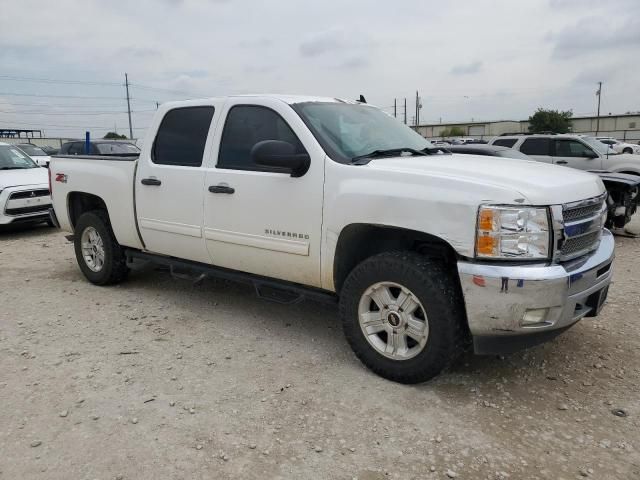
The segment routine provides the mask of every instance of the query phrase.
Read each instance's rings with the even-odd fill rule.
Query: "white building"
[[[527,133],[529,125],[527,120],[518,121],[506,120],[499,121],[455,123],[424,124],[413,128],[426,138],[441,138],[443,130],[452,127],[459,127],[465,132],[464,136],[482,139],[488,139],[505,133]],[[622,140],[637,142],[640,141],[640,113],[630,113],[615,115],[601,115],[597,135],[602,136],[610,136]],[[595,135],[598,122],[596,116],[572,117],[572,132],[577,133]]]

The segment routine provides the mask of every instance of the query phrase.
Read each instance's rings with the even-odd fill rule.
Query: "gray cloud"
[[[636,17],[626,18],[620,23],[617,17],[613,18],[591,17],[586,18],[558,33],[552,33],[547,38],[554,42],[553,57],[557,59],[565,59],[601,51],[636,49],[640,47],[640,18]]]
[[[340,50],[345,46],[340,32],[332,31],[325,31],[313,35],[302,41],[299,48],[301,55],[308,57],[313,57]]]
[[[456,75],[466,75],[478,73],[482,69],[483,63],[482,61],[477,61],[467,64],[457,65],[453,67],[450,71],[451,74]]]

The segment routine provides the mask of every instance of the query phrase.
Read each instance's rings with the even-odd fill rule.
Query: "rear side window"
[[[155,164],[197,167],[201,166],[207,137],[214,111],[214,107],[208,106],[175,108],[166,113],[160,125],[152,150],[152,160]]]
[[[587,157],[594,154],[590,148],[578,141],[572,140],[555,140],[555,156],[562,157]]]
[[[517,141],[517,139],[498,139],[492,142],[493,145],[508,147],[511,148]]]
[[[528,155],[550,156],[550,139],[546,138],[527,138],[520,147],[520,151]]]
[[[276,112],[266,107],[241,105],[232,108],[228,113],[221,141],[217,167],[230,169],[264,171],[279,171],[275,169],[255,164],[251,157],[251,150],[256,143],[266,140],[278,140],[287,142],[294,145],[296,155],[306,152],[301,142],[283,118]]]

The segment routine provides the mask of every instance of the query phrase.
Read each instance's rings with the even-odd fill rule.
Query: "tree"
[[[463,128],[455,126],[451,126],[453,127],[448,127],[441,131],[441,132],[440,136],[444,138],[445,137],[455,137],[464,136],[465,132]]]
[[[556,133],[566,133],[570,132],[572,127],[571,120],[573,114],[571,110],[567,111],[549,110],[541,108],[538,108],[534,115],[529,117],[529,131],[532,133],[551,132]]]
[[[124,135],[121,135],[115,132],[109,132],[102,138],[107,139],[112,139],[116,140],[121,139],[126,139],[128,138]]]

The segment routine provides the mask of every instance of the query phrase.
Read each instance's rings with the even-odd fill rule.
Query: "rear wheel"
[[[125,279],[128,273],[125,256],[112,231],[106,212],[99,209],[82,214],[79,218],[75,229],[74,244],[77,261],[82,272],[89,281],[98,285],[104,285],[117,283]]]
[[[441,263],[412,252],[391,252],[374,256],[364,261],[353,270],[346,279],[340,298],[340,312],[346,337],[358,358],[368,367],[382,377],[402,383],[418,383],[431,379],[448,366],[463,349],[464,331],[464,313],[462,299],[453,277]]]
[[[632,149],[627,147],[623,151],[623,153],[628,154],[632,154],[633,152],[633,150]]]

